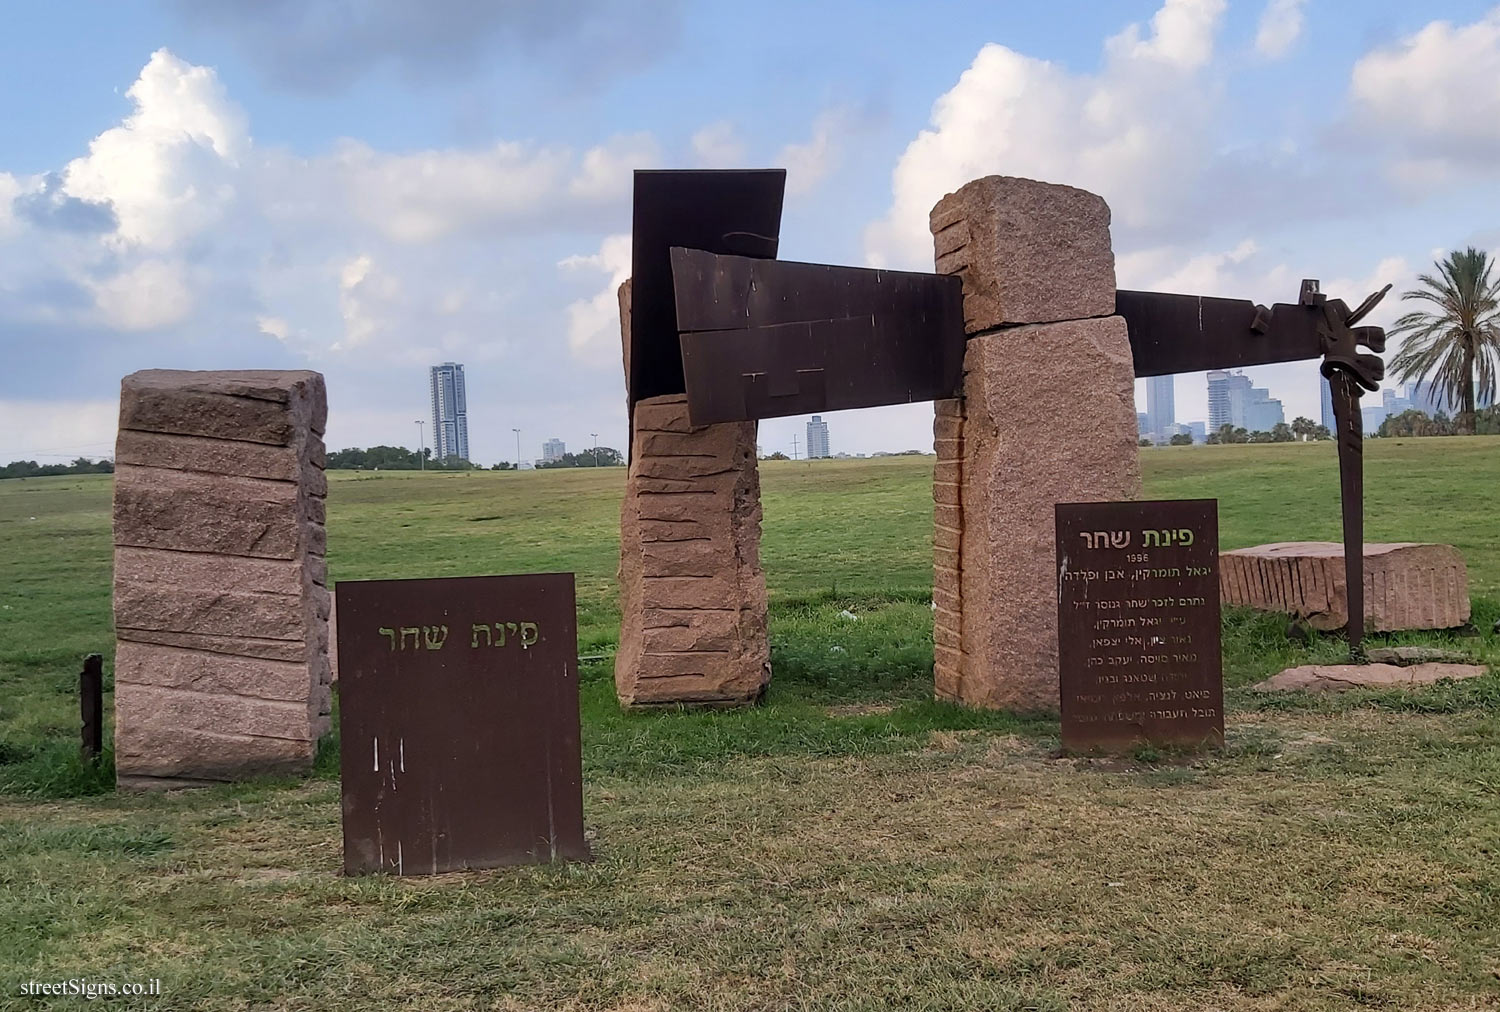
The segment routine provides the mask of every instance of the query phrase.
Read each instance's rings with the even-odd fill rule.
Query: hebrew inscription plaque
[[[412,580],[341,581],[336,586],[345,872],[351,874],[377,872],[408,875],[589,857],[583,835],[575,599],[572,573]]]
[[[1217,500],[1172,501],[1057,504],[1056,520],[1062,743],[1069,750],[1120,750],[1139,744],[1190,746],[1223,743]]]

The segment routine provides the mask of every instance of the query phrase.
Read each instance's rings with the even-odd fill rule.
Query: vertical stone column
[[[121,786],[172,786],[310,769],[319,737],[329,729],[330,679],[325,550],[325,387],[319,373],[243,371],[203,372],[152,370],[129,375],[122,384],[114,493],[114,567],[116,767]]]
[[[615,671],[617,695],[623,706],[744,704],[758,700],[770,678],[766,585],[759,559],[761,509],[754,422],[691,426],[685,394],[638,399],[632,410],[629,473],[621,509],[620,584],[622,621]],[[630,376],[630,282],[619,289],[625,374]]]
[[[767,631],[767,591],[759,560],[761,513],[754,422],[692,427],[688,421],[685,395],[646,398],[635,403],[629,476],[621,513],[621,586],[622,626],[615,673],[618,698],[626,706],[685,704],[731,705],[753,702],[761,695],[770,677]]]
[[[1132,499],[1141,494],[1132,356],[1124,320],[1113,315],[1115,287],[1108,207],[1100,197],[1079,189],[1012,177],[990,176],[970,182],[935,205],[930,217],[938,272],[961,276],[967,344],[962,398],[937,402],[935,425],[935,688],[937,696],[979,707],[1053,711],[1059,705],[1054,516],[1056,503]]]

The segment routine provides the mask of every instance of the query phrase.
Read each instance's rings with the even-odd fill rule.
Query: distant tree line
[[[1411,409],[1386,418],[1375,434],[1382,437],[1414,437],[1459,435],[1462,427],[1457,420],[1451,418],[1441,410],[1431,417],[1419,410]],[[1473,412],[1473,433],[1479,435],[1500,435],[1500,406],[1491,406]]]
[[[114,473],[114,463],[108,459],[93,460],[81,457],[68,464],[50,464],[42,465],[30,460],[14,461],[0,468],[0,479],[99,473]]]
[[[538,463],[536,466],[541,469],[577,467],[588,467],[623,466],[625,462],[621,451],[605,446],[600,446],[595,449],[574,453],[565,453],[556,460]]]
[[[457,457],[434,459],[431,449],[423,449],[421,453],[397,446],[380,445],[368,448],[349,448],[327,453],[326,468],[332,470],[416,470],[420,469],[450,471],[481,470],[481,466]],[[496,466],[491,470],[507,470],[515,468],[513,464],[505,463]]]
[[[1331,439],[1331,434],[1325,426],[1315,423],[1306,417],[1298,416],[1290,424],[1283,422],[1276,423],[1269,431],[1251,431],[1226,423],[1213,432],[1208,434],[1205,441],[1210,444],[1279,443],[1299,441],[1319,441]]]

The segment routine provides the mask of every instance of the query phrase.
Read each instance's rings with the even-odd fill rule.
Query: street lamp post
[[[513,431],[516,435],[517,456],[516,457],[516,469],[518,472],[521,468],[521,461],[520,438],[521,428],[513,428]]]
[[[597,456],[597,452],[598,446],[597,442],[598,438],[598,433],[591,433],[594,440],[593,453],[592,452],[593,460],[593,466],[598,467]]]
[[[419,470],[425,471],[425,440],[423,427],[424,423],[421,419],[414,421],[419,430]]]

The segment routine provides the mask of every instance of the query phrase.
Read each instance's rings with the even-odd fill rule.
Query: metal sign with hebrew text
[[[574,579],[572,573],[409,580],[341,581],[336,586],[345,873],[422,874],[589,857],[583,834]]]
[[[1057,504],[1056,535],[1062,741],[1066,750],[1118,750],[1138,744],[1196,746],[1221,743],[1224,735],[1218,575],[1217,500]]]

